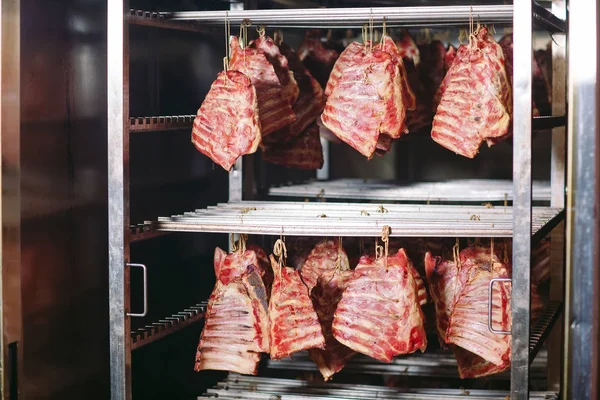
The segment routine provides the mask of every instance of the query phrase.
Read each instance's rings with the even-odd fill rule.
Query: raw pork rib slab
[[[507,278],[511,276],[510,268],[501,263],[496,255],[492,255],[489,247],[471,246],[461,251],[458,260],[458,264],[452,261],[435,258],[428,252],[425,256],[425,266],[431,294],[436,310],[436,318],[438,334],[441,343],[455,345],[463,349],[456,354],[460,365],[459,371],[462,377],[484,376],[503,371],[510,368],[511,336],[492,333],[488,328],[488,290],[490,280],[494,278]],[[492,326],[497,330],[511,331],[511,310],[510,305],[511,295],[509,282],[497,282],[493,288]],[[463,354],[465,350],[477,357]],[[468,365],[466,360],[470,360],[474,365]]]
[[[248,47],[242,49],[236,36],[232,38],[230,43],[231,51],[230,69],[239,71],[249,77],[256,90],[262,135],[264,136],[284,127],[295,121],[296,117],[289,103],[284,97],[279,79],[276,74],[272,65],[267,59],[265,55],[262,51]]]
[[[289,68],[292,70],[300,91],[298,98],[292,109],[296,115],[296,121],[267,137],[266,140],[269,144],[272,141],[283,142],[292,140],[309,127],[321,114],[325,105],[325,99],[323,91],[320,85],[303,64],[296,53],[288,46],[284,43],[279,44],[282,55],[287,57],[289,64]]]
[[[318,278],[325,272],[335,270],[339,257],[339,268],[346,270],[350,269],[347,253],[343,250],[339,251],[339,245],[338,240],[326,240],[317,244],[310,252],[305,262],[300,270],[300,274],[304,284],[308,287],[309,293],[317,283]]]
[[[199,151],[209,157],[216,163],[229,171],[239,156],[255,152],[261,140],[261,129],[256,91],[249,78],[242,73],[231,70],[227,72],[221,72],[213,83],[201,106],[193,123],[192,142]]]
[[[402,91],[401,82],[397,78],[400,72],[397,64],[389,53],[376,49],[369,51],[368,47],[357,43],[353,43],[347,47],[338,60],[330,78],[332,88],[321,118],[324,125],[338,137],[353,147],[362,154],[369,158],[373,156],[380,134],[384,133],[394,138],[400,137],[404,124],[405,109],[401,95]],[[335,74],[339,68],[343,71],[339,77]]]
[[[206,314],[206,321],[201,336],[196,356],[195,370],[223,370],[247,374],[256,374],[261,352],[269,352],[269,323],[266,291],[259,272],[255,266],[259,262],[254,251],[237,252],[227,255],[218,247],[215,251],[215,268],[218,278],[210,298]]]
[[[325,381],[330,380],[334,374],[340,371],[346,364],[348,360],[357,353],[340,343],[334,338],[332,330],[332,323],[337,306],[354,273],[347,266],[337,270],[328,270],[321,275],[316,282],[311,292],[311,297],[321,325],[325,339],[325,350],[315,349],[310,349],[309,352],[311,358],[317,365]]]
[[[308,289],[303,283],[297,270],[280,265],[271,254],[270,258],[275,277],[273,285],[269,307],[270,328],[270,355],[272,359],[281,359],[299,351],[315,348],[325,349],[325,340],[319,320],[309,296]]]
[[[312,170],[322,168],[324,161],[323,153],[319,135],[319,129],[315,122],[305,130],[306,131],[295,138],[291,142],[272,145],[267,145],[262,154],[264,160],[268,162],[286,167]]]
[[[297,50],[299,58],[319,83],[325,85],[329,77],[333,67],[340,54],[334,49],[326,48],[321,41],[321,31],[316,29],[306,31],[305,37]]]
[[[512,108],[512,97],[510,84],[506,74],[503,50],[488,32],[486,28],[480,28],[470,45],[461,45],[453,62],[439,89],[440,100],[434,120],[431,135],[434,141],[456,153],[469,158],[475,157],[481,144],[485,139],[490,146],[509,133]]]
[[[425,351],[427,344],[423,314],[417,298],[417,287],[409,268],[410,261],[402,248],[396,255],[388,257],[388,266],[386,270],[383,258],[375,260],[367,256],[362,257],[338,305],[333,322],[333,335],[339,342],[356,351],[385,362],[390,362],[394,356],[411,353],[418,350]]]
[[[279,48],[271,38],[262,34],[250,45],[257,49],[262,50],[273,67],[281,85],[283,95],[288,101],[291,106],[295,104],[299,94],[299,88],[293,74],[288,65],[288,60],[286,56],[282,55]]]

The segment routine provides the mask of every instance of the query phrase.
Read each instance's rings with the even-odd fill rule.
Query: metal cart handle
[[[488,296],[488,327],[491,332],[496,334],[509,335],[511,334],[511,331],[506,331],[498,330],[494,329],[492,325],[493,293],[493,284],[496,282],[512,282],[512,278],[494,278],[489,281]]]
[[[131,267],[135,267],[142,268],[143,274],[143,284],[144,288],[143,293],[143,313],[128,313],[125,315],[132,317],[145,317],[147,314],[147,287],[147,270],[146,265],[137,263],[127,263],[126,266]]]

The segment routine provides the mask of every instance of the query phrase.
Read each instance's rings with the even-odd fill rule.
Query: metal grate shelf
[[[177,20],[199,21],[208,24],[223,24],[227,15],[232,25],[238,25],[245,20],[249,20],[252,24],[285,27],[360,27],[372,17],[376,24],[380,24],[384,16],[388,27],[401,26],[407,27],[414,26],[437,26],[468,25],[470,15],[474,17],[483,24],[512,25],[514,8],[512,5],[456,6],[448,6],[390,7],[356,8],[324,8],[302,9],[282,9],[230,11],[190,11],[167,13],[160,13],[168,19]],[[567,24],[539,5],[535,4],[533,8],[534,21],[537,27],[554,32],[564,32]]]
[[[485,206],[413,205],[388,204],[384,206],[371,203],[313,203],[242,201],[243,202],[226,203],[170,217],[161,217],[157,222],[157,230],[191,232],[240,233],[268,235],[373,237],[381,235],[383,226],[388,225],[391,229],[391,236],[402,237],[511,237],[513,232],[512,207],[497,206],[489,208]],[[533,207],[532,232],[535,240],[543,238],[562,218],[564,214],[562,209],[543,207]]]
[[[160,116],[138,117],[130,117],[130,132],[142,132],[165,131],[187,129],[191,129],[195,116],[196,115],[180,115],[176,116]]]
[[[402,376],[427,377],[450,379],[459,379],[457,364],[455,357],[450,351],[428,351],[424,353],[406,355],[394,358],[391,363],[385,363],[363,355],[357,355],[348,362],[340,374],[366,374],[377,375],[386,374]],[[316,364],[310,358],[307,352],[294,353],[292,358],[277,360],[267,360],[265,365],[267,369],[280,370],[307,371],[318,371]],[[531,366],[531,379],[538,381],[545,381],[547,377],[547,351],[541,351]],[[510,380],[509,370],[499,374],[492,375],[485,378],[495,380]]]
[[[131,236],[130,243],[138,242],[151,239],[158,237],[164,236],[170,234],[170,232],[160,231],[156,230],[155,222],[149,221],[144,221],[144,223],[130,226]]]
[[[167,336],[203,319],[205,311],[207,306],[207,302],[202,302],[173,315],[160,320],[130,333],[132,342],[131,346],[132,350],[137,349]]]
[[[330,181],[315,181],[302,184],[269,188],[269,195],[280,197],[337,199],[396,202],[438,202],[475,203],[512,201],[512,181],[508,180],[474,179],[465,179],[426,183],[405,183],[386,180],[342,179]],[[549,202],[551,194],[550,182],[533,182],[533,201],[542,202]]]
[[[440,399],[451,400],[456,399],[463,400],[467,398],[471,400],[504,400],[509,396],[509,391],[492,390],[438,389],[410,389],[379,386],[350,384],[341,384],[318,382],[307,382],[301,380],[244,376],[237,374],[229,374],[226,379],[207,391],[205,395],[198,397],[198,399],[213,399],[217,397],[221,399],[291,400],[306,399],[320,400],[343,399]],[[530,395],[529,399],[550,400],[558,399],[557,393],[533,391]]]
[[[534,361],[543,344],[550,333],[554,325],[558,319],[562,311],[563,305],[559,302],[551,302],[546,308],[542,314],[531,328],[530,343],[530,362]]]

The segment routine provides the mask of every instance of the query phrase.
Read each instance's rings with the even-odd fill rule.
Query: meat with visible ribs
[[[306,130],[321,114],[325,105],[325,99],[322,87],[303,64],[294,50],[282,42],[278,42],[281,52],[288,60],[290,70],[292,71],[299,88],[299,95],[297,100],[292,109],[296,115],[296,120],[289,125],[264,138],[267,144],[278,142],[286,142],[292,140]],[[276,37],[276,43],[280,38]]]
[[[462,250],[456,261],[443,260],[439,257],[435,258],[428,252],[425,257],[425,265],[431,296],[436,309],[436,318],[438,334],[441,344],[448,344],[463,348],[455,351],[460,365],[459,370],[461,377],[482,376],[500,372],[510,367],[511,335],[495,334],[488,329],[488,290],[490,280],[494,278],[510,278],[511,274],[510,267],[502,263],[489,247],[471,246]],[[494,329],[502,331],[511,331],[511,299],[510,282],[498,282],[493,285],[492,300],[493,304],[492,315],[492,325]],[[473,356],[462,352],[472,352]]]
[[[316,284],[319,277],[325,272],[335,270],[336,266],[344,271],[350,269],[348,257],[345,251],[339,248],[339,241],[337,240],[325,240],[319,243],[312,249],[301,268],[300,273],[302,280],[310,292]]]
[[[240,72],[232,70],[218,74],[198,111],[193,123],[192,136],[192,142],[198,151],[206,155],[226,170],[230,170],[238,157],[255,152],[261,140],[261,129],[256,91],[249,78]]]
[[[195,370],[223,370],[247,374],[256,374],[261,352],[269,352],[269,324],[267,294],[258,269],[258,260],[254,251],[236,252],[227,255],[218,247],[215,251],[215,270],[218,278],[208,303],[205,322],[196,354]]]
[[[321,118],[324,125],[338,137],[370,159],[374,154],[380,133],[386,134],[393,138],[398,138],[403,133],[405,116],[405,107],[402,101],[402,91],[398,65],[389,53],[355,42],[349,45],[337,61],[326,88],[327,102]],[[337,70],[344,71],[338,76]]]
[[[266,145],[262,153],[263,159],[268,162],[286,167],[313,170],[322,168],[324,162],[324,158],[319,133],[319,129],[315,122],[302,133],[289,142],[285,143],[279,143],[272,145]]]
[[[273,281],[274,277],[272,269],[270,265],[270,261],[264,250],[260,246],[253,244],[248,244],[247,247],[248,250],[255,252],[258,262],[257,266],[265,287],[267,294],[267,301],[270,296]]]
[[[385,362],[390,362],[394,356],[411,353],[417,350],[425,351],[427,344],[423,314],[417,298],[417,285],[410,271],[410,261],[402,248],[396,255],[388,257],[388,265],[386,269],[383,257],[376,260],[367,256],[362,257],[339,303],[335,313],[332,328],[335,339],[353,350]]]
[[[283,94],[282,88],[273,66],[267,59],[264,52],[250,47],[242,49],[239,43],[238,38],[233,36],[230,43],[231,51],[231,57],[229,68],[241,72],[250,78],[256,90],[262,135],[265,136],[294,122],[296,117],[289,103]]]
[[[332,325],[335,311],[344,291],[345,291],[353,274],[348,265],[342,266],[338,269],[335,269],[336,260],[332,262],[333,257],[330,255],[324,255],[325,258],[323,262],[328,264],[327,270],[320,275],[311,291],[311,297],[320,322],[325,340],[325,349],[310,349],[309,352],[311,358],[317,365],[325,381],[330,380],[334,374],[340,371],[346,364],[348,360],[356,354],[356,352],[337,341],[333,336]],[[325,250],[325,254],[330,254],[332,250]]]
[[[284,97],[292,107],[296,102],[299,94],[299,88],[293,73],[289,67],[287,57],[281,53],[280,49],[273,39],[267,36],[263,32],[257,39],[252,42],[250,46],[263,52],[268,60],[273,66],[280,83],[282,92]]]
[[[381,43],[376,47],[387,52],[392,56],[395,63],[398,64],[399,72],[398,78],[401,82],[402,100],[406,110],[416,110],[416,98],[411,88],[409,83],[406,69],[403,61],[402,54],[391,37],[385,34],[381,39]]]
[[[470,44],[460,46],[457,55],[440,88],[440,100],[434,120],[431,135],[434,141],[454,152],[468,158],[473,158],[478,153],[481,142],[486,141],[490,147],[509,133],[512,109],[512,95],[504,64],[504,55],[502,49],[485,28],[481,28],[473,37]]]
[[[275,278],[273,284],[269,308],[270,328],[270,355],[272,359],[280,359],[291,355],[296,352],[316,348],[325,349],[325,341],[319,320],[306,287],[303,283],[297,270],[279,264],[271,254],[270,258]]]

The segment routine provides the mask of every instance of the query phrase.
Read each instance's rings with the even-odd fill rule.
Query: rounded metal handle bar
[[[488,290],[488,328],[491,332],[495,334],[510,335],[512,331],[508,331],[498,330],[494,329],[492,325],[493,298],[493,284],[496,282],[512,282],[512,278],[494,278],[490,280]]]
[[[128,313],[125,315],[132,317],[145,317],[147,314],[148,305],[147,307],[148,300],[147,295],[147,270],[146,265],[137,263],[127,263],[126,265],[129,267],[134,267],[141,268],[143,272],[143,313]]]

